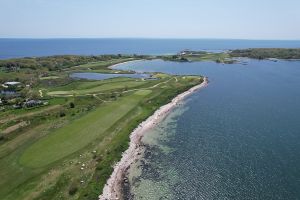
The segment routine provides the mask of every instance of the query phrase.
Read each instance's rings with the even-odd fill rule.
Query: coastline
[[[127,64],[133,62],[146,60],[144,59],[133,59],[135,60],[131,60],[123,62],[122,62],[115,64],[112,65],[108,67],[108,69],[115,70],[117,69],[113,69],[116,67],[120,65]]]
[[[208,79],[205,77],[203,82],[178,95],[169,103],[160,107],[155,113],[139,125],[130,135],[130,144],[128,149],[123,153],[120,161],[114,166],[114,170],[103,189],[103,193],[99,196],[99,200],[116,200],[122,198],[122,183],[124,182],[124,178],[127,171],[133,162],[134,163],[141,153],[143,149],[142,147],[141,140],[147,130],[153,127],[160,121],[181,101],[188,96],[196,91],[205,87],[208,85]]]

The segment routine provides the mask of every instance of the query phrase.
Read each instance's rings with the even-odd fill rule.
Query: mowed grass
[[[112,90],[124,89],[125,87],[129,89],[132,88],[144,85],[145,83],[146,82],[138,81],[128,81],[123,84],[117,83],[115,83],[105,84],[91,88],[87,89],[74,90],[68,91],[53,91],[48,93],[48,95],[71,95],[75,94],[78,95],[82,95],[94,93],[100,93]]]
[[[115,123],[133,109],[139,102],[145,96],[151,93],[151,90],[146,90],[144,91],[139,91],[131,95],[124,97],[118,101],[107,104],[98,108],[94,111],[66,126],[50,134],[34,144],[26,150],[19,160],[20,164],[31,168],[37,168],[45,166],[61,159],[85,147],[94,140],[99,137]]]
[[[58,76],[48,76],[46,77],[40,77],[40,80],[49,80],[61,78]]]
[[[51,96],[62,95],[79,95],[94,94],[123,89],[129,89],[143,86],[149,84],[149,82],[141,80],[142,79],[122,78],[116,78],[114,79],[102,81],[94,81],[84,82],[77,85],[73,84],[58,88],[56,88],[49,92],[47,94]],[[151,82],[154,83],[154,81]]]

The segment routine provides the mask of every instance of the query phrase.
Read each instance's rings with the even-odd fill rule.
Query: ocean
[[[300,41],[283,41],[261,40],[237,40],[215,39],[0,39],[0,59],[41,56],[60,55],[70,54],[75,55],[88,55],[111,54],[145,54],[149,55],[168,54],[173,54],[185,49],[196,50],[205,50],[214,51],[235,49],[261,47],[278,47],[293,48],[300,47]]]
[[[145,199],[149,200],[164,199],[266,199],[278,200],[285,199],[300,199],[300,75],[300,61],[262,61],[245,59],[246,64],[232,64],[225,65],[212,62],[177,63],[158,60],[150,61],[141,61],[120,65],[117,69],[128,69],[143,72],[152,72],[156,71],[182,75],[189,74],[204,75],[208,77],[210,82],[208,86],[189,97],[155,128],[147,132],[143,140],[146,146],[146,150],[140,161],[133,166],[129,172],[131,194],[127,194],[128,199]]]

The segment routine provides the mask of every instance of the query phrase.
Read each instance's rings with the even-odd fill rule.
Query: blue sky
[[[111,38],[118,37],[125,38],[129,37],[150,38],[223,38],[246,39],[300,39],[300,0],[251,0],[246,1],[240,0],[0,0],[0,37],[46,38],[63,38],[67,37],[78,38],[100,38],[107,37]]]

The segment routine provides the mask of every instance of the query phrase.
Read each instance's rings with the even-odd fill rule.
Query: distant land
[[[227,50],[254,48],[300,48],[300,40],[250,40],[228,39],[144,39],[124,38],[108,39],[102,38],[104,39],[0,39],[0,59],[6,59],[10,58],[50,56],[55,55],[93,55],[116,54],[128,54],[151,55],[167,55],[174,54],[185,49],[196,51],[203,50],[205,51],[216,52]]]

